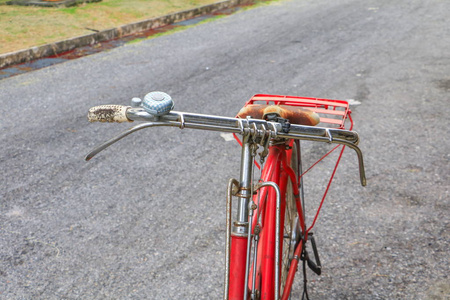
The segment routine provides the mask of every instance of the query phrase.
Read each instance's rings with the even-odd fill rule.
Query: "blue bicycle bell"
[[[145,110],[147,112],[155,116],[161,116],[167,114],[174,108],[174,104],[172,98],[167,93],[155,91],[156,92],[151,92],[146,95],[141,105]]]

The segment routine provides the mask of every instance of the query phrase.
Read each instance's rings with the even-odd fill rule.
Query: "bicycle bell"
[[[156,92],[151,92],[147,94],[141,104],[145,111],[152,115],[157,116],[161,116],[167,114],[174,108],[174,104],[172,98],[167,93],[155,91]]]

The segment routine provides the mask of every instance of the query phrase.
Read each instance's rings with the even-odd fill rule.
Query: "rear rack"
[[[268,104],[281,105],[298,106],[316,112],[320,118],[320,122],[317,126],[332,128],[352,130],[353,126],[353,122],[350,115],[351,113],[348,102],[344,100],[334,100],[317,98],[313,98],[293,96],[259,94],[255,94],[244,106],[251,104]],[[349,124],[348,128],[345,127],[347,118],[349,120]]]

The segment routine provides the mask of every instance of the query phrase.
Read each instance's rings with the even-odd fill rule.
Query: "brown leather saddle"
[[[280,105],[253,104],[252,104],[248,104],[248,105],[242,108],[236,116],[240,118],[245,118],[248,116],[255,119],[263,119],[267,120],[269,115],[276,115],[284,119],[288,119],[291,124],[295,124],[313,126],[317,125],[320,121],[319,115],[312,111],[302,108],[296,106]]]

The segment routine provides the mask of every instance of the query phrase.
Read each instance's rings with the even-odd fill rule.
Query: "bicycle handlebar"
[[[90,108],[88,118],[90,122],[100,121],[101,122],[125,122],[142,121],[146,122],[133,127],[92,150],[85,158],[89,160],[104,149],[123,138],[132,133],[145,128],[159,126],[166,126],[207,130],[249,135],[255,138],[281,138],[305,140],[341,144],[349,147],[355,151],[358,157],[360,178],[361,184],[365,186],[366,182],[362,152],[358,147],[359,137],[356,132],[347,130],[292,124],[288,133],[284,132],[281,124],[260,119],[245,119],[171,111],[167,114],[162,116],[155,116],[146,112],[142,107],[134,108],[129,106],[113,105],[104,105]]]
[[[126,115],[127,110],[131,107],[128,106],[118,105],[99,105],[101,106],[92,107],[88,112],[88,118],[89,122],[116,122],[120,123],[125,122],[132,122],[132,120],[128,119]]]

